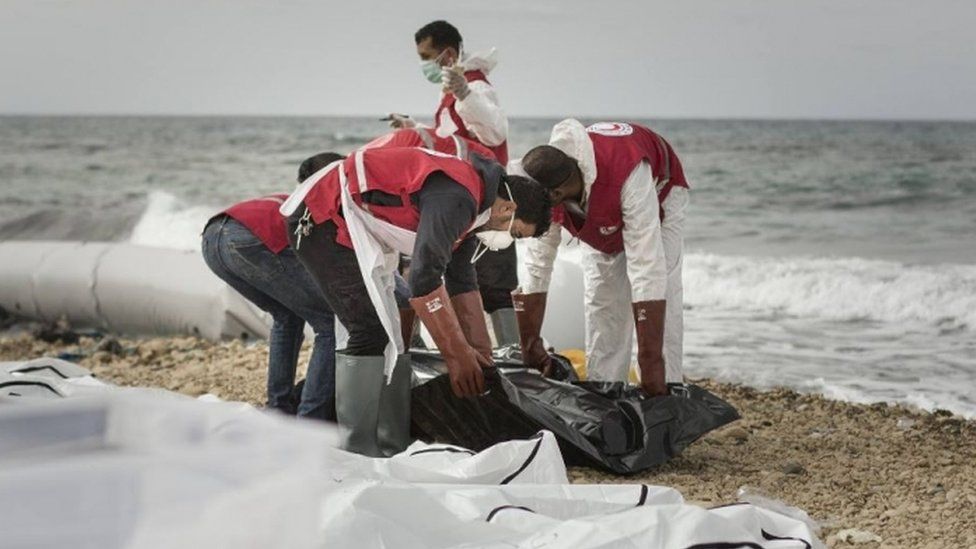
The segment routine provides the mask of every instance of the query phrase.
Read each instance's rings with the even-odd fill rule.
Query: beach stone
[[[123,355],[124,349],[117,339],[113,337],[108,337],[101,340],[95,348],[96,352],[104,352],[116,355]]]
[[[746,442],[749,438],[749,434],[747,430],[739,426],[734,426],[722,432],[722,438],[732,441],[738,444]]]
[[[806,473],[806,469],[799,463],[795,461],[788,461],[780,467],[780,471],[787,475],[801,475]]]
[[[852,544],[879,543],[883,541],[879,536],[869,531],[851,528],[838,531],[834,536],[836,541],[841,541]]]
[[[112,354],[106,351],[102,350],[96,352],[92,355],[92,359],[96,362],[102,364],[106,364],[112,361]]]
[[[913,427],[917,422],[916,420],[911,418],[905,417],[900,417],[896,422],[896,428],[903,430],[907,430]]]

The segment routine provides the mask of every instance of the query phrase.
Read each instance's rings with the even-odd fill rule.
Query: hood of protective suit
[[[549,145],[559,149],[567,155],[576,160],[583,176],[584,188],[584,202],[588,196],[590,189],[597,176],[594,148],[585,128],[577,119],[567,119],[558,123],[553,127],[550,138]]]
[[[462,59],[462,64],[466,71],[477,70],[482,71],[486,75],[492,71],[497,64],[497,50],[493,47],[486,51],[477,52],[470,54],[464,53]]]

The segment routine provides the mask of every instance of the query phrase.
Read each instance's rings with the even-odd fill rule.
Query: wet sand
[[[690,501],[709,506],[737,501],[737,491],[743,486],[807,511],[823,528],[820,536],[832,547],[976,548],[976,423],[943,412],[931,413],[886,404],[862,405],[833,401],[784,389],[764,392],[740,386],[693,380],[736,405],[744,419],[704,437],[671,462],[643,474],[621,478],[585,468],[570,469],[572,482],[645,483],[674,486]],[[76,344],[49,344],[24,334],[0,337],[0,360],[20,360],[69,353],[80,356],[75,360],[103,380],[121,385],[158,387],[194,396],[209,393],[228,400],[239,400],[261,406],[264,397],[267,348],[265,342],[245,343],[238,341],[215,343],[192,338],[119,339],[121,349],[98,350],[99,341],[84,337]],[[303,364],[309,351],[307,344],[302,357]]]

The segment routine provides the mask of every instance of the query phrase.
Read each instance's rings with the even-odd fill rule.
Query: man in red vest
[[[485,53],[465,54],[462,39],[458,30],[447,21],[439,20],[425,25],[415,33],[415,43],[424,76],[431,82],[442,86],[440,100],[434,116],[434,132],[440,138],[456,136],[478,142],[491,150],[495,159],[504,166],[508,161],[507,137],[508,133],[507,117],[499,104],[495,90],[488,80],[488,75],[497,64],[494,48]],[[518,339],[510,292],[518,286],[516,248],[510,247],[497,252],[490,251],[481,258],[476,266],[479,287],[486,311],[491,315],[497,341],[503,346],[516,343]],[[417,126],[409,117],[391,114],[392,124],[396,128]]]
[[[563,227],[581,242],[585,308],[587,369],[590,380],[627,381],[635,326],[641,384],[647,395],[665,395],[668,391],[666,382],[682,382],[682,240],[688,189],[681,164],[671,147],[663,138],[642,125],[621,123],[600,123],[587,127],[570,118],[554,126],[549,145],[538,146],[522,157],[523,170],[549,190],[553,205],[553,229],[539,239],[530,242],[525,260],[529,275],[515,296],[525,362],[545,370],[549,361],[540,336],[548,286]]]
[[[514,238],[538,236],[548,229],[551,207],[546,190],[528,178],[506,175],[500,164],[475,156],[468,162],[424,148],[375,148],[357,151],[344,161],[334,163],[307,179],[282,205],[295,251],[322,291],[328,303],[350,334],[347,348],[336,354],[337,418],[348,434],[345,448],[369,455],[391,455],[404,449],[409,442],[410,369],[400,329],[400,317],[393,299],[393,276],[400,252],[412,256],[409,284],[413,297],[410,303],[431,334],[445,360],[455,394],[464,398],[483,393],[482,367],[491,366],[491,348],[473,266],[481,245],[498,249],[511,245]]]
[[[334,316],[320,291],[290,248],[285,223],[278,211],[287,194],[276,194],[237,203],[209,220],[202,234],[202,252],[206,263],[214,273],[248,300],[271,315],[274,322],[270,331],[267,385],[267,406],[291,415],[335,421],[335,351]],[[297,403],[293,395],[295,375],[299,352],[304,338],[304,326],[306,322],[314,329],[315,338],[302,393]],[[344,157],[333,153],[322,153],[304,161],[299,170],[299,183],[328,164]]]
[[[471,161],[471,155],[476,154],[486,159],[495,160],[494,152],[478,142],[456,135],[439,137],[432,128],[416,126],[411,128],[400,128],[376,138],[361,147],[360,149],[410,147],[419,147],[453,156],[462,160]],[[489,310],[493,318],[492,326],[498,343],[502,346],[516,343],[518,335],[513,312],[509,306],[507,317],[499,320],[502,312]],[[401,332],[408,347],[413,339],[414,316],[412,309],[408,306],[401,309]],[[491,298],[487,297],[482,285],[488,284],[481,279],[481,274],[485,272],[484,268],[479,269],[480,263],[476,263],[476,270],[479,275],[479,291],[482,296],[483,305],[490,302]],[[510,250],[500,250],[496,252],[489,250],[479,259],[483,264],[489,256],[498,256],[504,254]],[[410,291],[399,278],[397,298]],[[400,270],[409,265],[409,256],[402,255]]]

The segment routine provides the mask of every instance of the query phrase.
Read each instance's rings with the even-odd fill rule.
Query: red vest
[[[460,136],[456,134],[449,137],[438,137],[433,129],[416,127],[399,129],[379,137],[364,145],[361,149],[407,147],[421,147],[458,157],[465,160],[469,159],[470,153],[475,153],[492,160],[496,160],[495,153],[491,150],[478,142]]]
[[[450,93],[445,93],[435,113],[434,121],[436,130],[440,125],[440,117],[442,110],[447,109],[456,127],[458,128],[455,134],[469,140],[477,141],[477,137],[467,129],[463,121],[456,111],[455,107],[456,99],[454,95]],[[508,161],[508,157],[507,140],[496,146],[483,145],[492,150],[497,161],[503,165],[507,165]],[[489,83],[484,73],[478,70],[464,72],[465,79],[469,82],[482,81]]]
[[[242,224],[256,236],[268,249],[277,254],[289,246],[285,220],[278,211],[288,194],[275,194],[267,196],[248,200],[235,204],[222,212]]]
[[[605,254],[617,254],[624,250],[622,231],[624,226],[622,214],[621,191],[626,180],[641,161],[647,161],[650,165],[655,178],[659,180],[667,179],[666,183],[658,192],[659,203],[663,203],[674,186],[688,187],[679,159],[667,142],[648,128],[634,124],[616,123],[598,123],[587,128],[587,134],[595,148],[596,178],[591,187],[586,210],[586,220],[581,223],[559,206],[553,208],[553,221],[559,223],[582,241]],[[663,220],[665,212],[661,206],[659,216]]]
[[[419,191],[430,175],[437,172],[442,172],[469,191],[478,205],[482,201],[484,184],[478,173],[469,163],[453,157],[421,148],[375,148],[362,151],[364,177],[356,169],[356,152],[347,158],[340,167],[331,171],[315,183],[304,200],[316,225],[330,219],[338,226],[336,242],[352,249],[352,244],[341,210],[341,193],[338,169],[344,170],[353,200],[362,206],[362,193],[370,191],[379,191],[400,197],[401,205],[389,206],[366,204],[365,208],[374,217],[411,231],[416,231],[420,218],[420,211],[412,202],[411,195]]]

